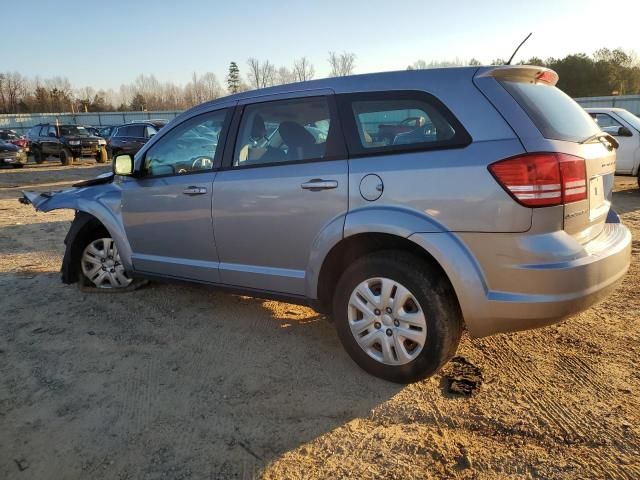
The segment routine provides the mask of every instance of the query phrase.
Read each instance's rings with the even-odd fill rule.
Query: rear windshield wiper
[[[583,144],[589,143],[595,140],[605,139],[613,148],[617,149],[619,146],[619,142],[611,135],[607,133],[601,131],[594,134],[590,136],[584,140],[578,143]]]

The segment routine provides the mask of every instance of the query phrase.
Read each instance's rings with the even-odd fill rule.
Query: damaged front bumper
[[[61,191],[41,192],[22,191],[22,197],[18,198],[19,202],[25,205],[33,205],[36,210],[40,210],[39,207],[40,206]]]

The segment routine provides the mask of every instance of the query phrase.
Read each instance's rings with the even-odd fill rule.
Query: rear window
[[[531,83],[507,81],[500,82],[526,112],[545,138],[574,142],[581,142],[598,132],[599,128],[590,116],[572,99],[558,88],[540,83]]]
[[[390,91],[351,94],[340,96],[342,110],[346,115],[345,128],[347,141],[351,155],[386,154],[435,149],[464,147],[470,143],[471,139],[466,131],[448,109],[437,99],[426,92],[410,91]]]

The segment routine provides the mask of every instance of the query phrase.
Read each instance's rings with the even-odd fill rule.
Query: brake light
[[[587,199],[585,160],[581,158],[565,154],[544,152],[523,155],[499,161],[490,165],[489,170],[501,186],[519,203],[528,207],[542,207],[553,206]]]

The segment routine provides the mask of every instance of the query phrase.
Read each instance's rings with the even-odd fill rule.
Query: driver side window
[[[147,176],[181,175],[189,173],[211,170],[217,162],[216,154],[221,155],[218,149],[219,139],[230,111],[226,109],[201,115],[191,119],[174,128],[148,150],[145,156],[144,165],[144,170]]]

